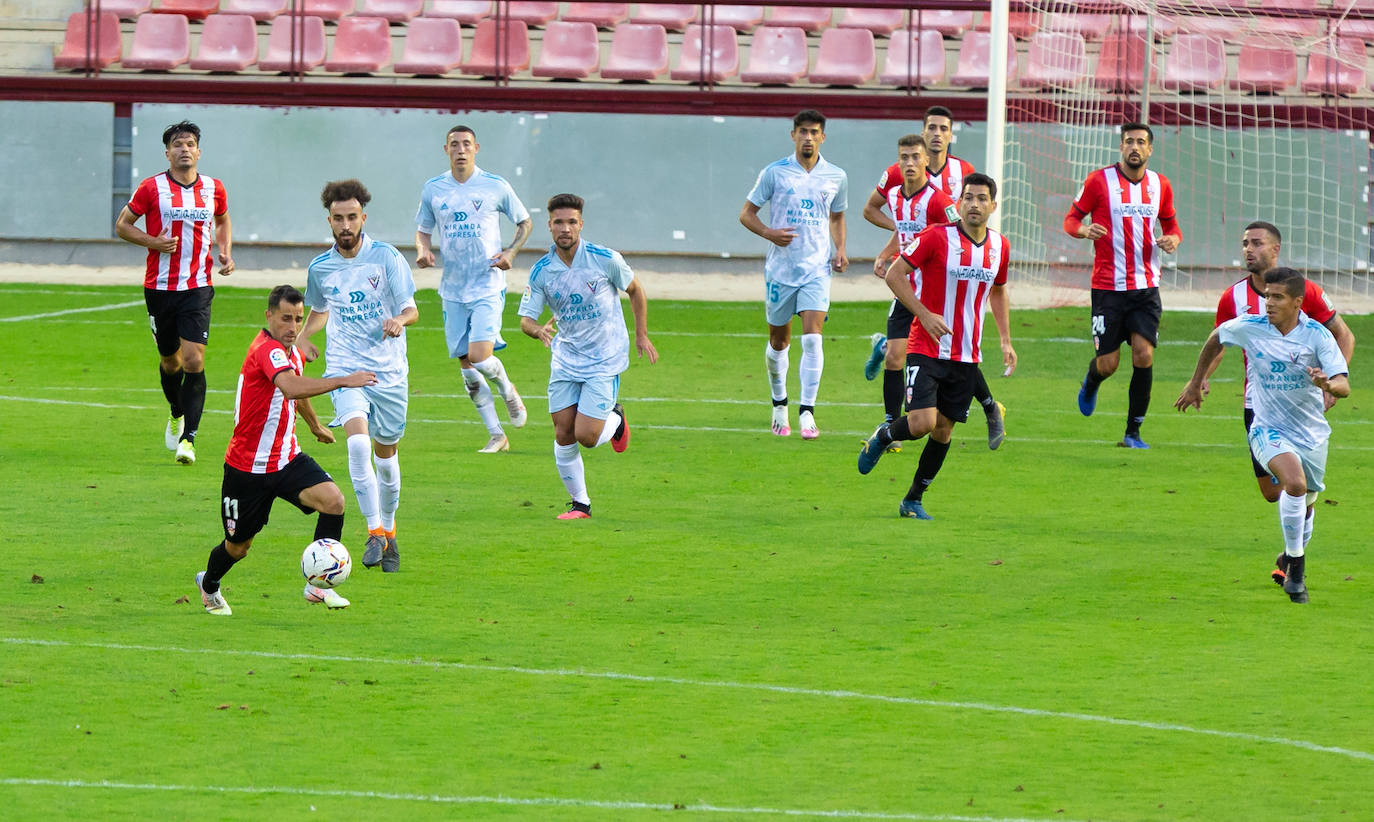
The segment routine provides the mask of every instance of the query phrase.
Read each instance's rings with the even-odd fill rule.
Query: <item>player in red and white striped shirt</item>
[[[991,306],[1007,375],[1013,372],[1018,359],[1010,337],[1009,304],[1005,289],[1010,250],[1005,237],[987,228],[988,219],[996,208],[996,182],[986,175],[975,173],[966,177],[959,202],[960,224],[929,228],[918,236],[889,268],[885,280],[897,299],[917,318],[911,327],[907,349],[906,415],[880,427],[861,450],[857,463],[861,474],[869,473],[892,441],[913,440],[929,434],[911,486],[899,507],[900,516],[931,520],[922,505],[923,493],[936,476],[948,452],[954,423],[966,421],[981,351],[982,321],[986,307]],[[912,274],[919,270],[913,289]]]
[[[345,498],[330,476],[308,455],[301,451],[294,431],[295,413],[299,413],[320,443],[333,443],[335,438],[317,417],[308,399],[344,387],[360,387],[377,383],[375,374],[364,370],[333,378],[314,378],[302,376],[302,358],[294,344],[304,322],[304,296],[291,285],[274,287],[268,299],[267,326],[251,344],[240,373],[235,404],[235,428],[225,456],[221,501],[224,540],[211,550],[205,571],[196,574],[196,584],[208,613],[227,616],[232,612],[220,591],[220,580],[248,551],[255,536],[267,522],[275,499],[284,499],[306,513],[319,512],[314,538],[341,539]],[[323,601],[330,607],[347,607],[347,600],[307,586],[306,596],[309,601]]]
[[[1127,123],[1121,127],[1120,163],[1090,173],[1062,224],[1071,237],[1094,240],[1091,323],[1095,352],[1078,395],[1079,412],[1088,417],[1094,412],[1100,383],[1118,370],[1121,344],[1130,342],[1133,370],[1130,386],[1126,429],[1120,446],[1143,449],[1150,447],[1140,438],[1140,428],[1149,406],[1152,383],[1152,366],[1162,308],[1159,296],[1160,252],[1174,253],[1182,239],[1168,178],[1146,168],[1153,149],[1153,131],[1144,123]],[[1156,225],[1163,235],[1155,238]]]
[[[153,334],[160,357],[160,381],[171,412],[165,429],[165,445],[176,452],[176,462],[189,465],[195,462],[194,442],[205,401],[204,351],[208,338],[213,290],[211,280],[212,248],[218,247],[218,273],[228,276],[235,268],[231,255],[232,235],[225,190],[221,181],[198,173],[200,128],[185,121],[167,127],[162,136],[170,169],[143,181],[116,220],[116,233],[121,239],[148,249],[145,276],[145,301]],[[134,225],[140,217],[144,220],[144,230]]]

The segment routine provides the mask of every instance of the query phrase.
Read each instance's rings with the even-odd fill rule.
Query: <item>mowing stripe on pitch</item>
[[[73,314],[106,311],[146,305],[142,300],[88,307],[68,309],[50,312],[8,317],[0,317],[0,322],[15,322],[28,321]]]
[[[1019,715],[1041,718],[1070,720],[1160,731],[1170,731],[1290,747],[1374,762],[1374,753],[1281,737],[1195,727],[1180,724],[977,702],[937,700],[867,693],[840,689],[824,689],[760,683],[706,680],[615,672],[486,665],[414,658],[405,659],[227,649],[222,648],[204,649],[119,643],[101,643],[2,637],[0,643],[11,645],[222,656],[236,656],[265,659],[328,662],[351,664],[414,666],[487,673],[594,679],[764,692],[831,699],[868,701],[891,704]]]

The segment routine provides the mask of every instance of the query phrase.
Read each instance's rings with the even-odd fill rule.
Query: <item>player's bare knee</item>
[[[198,373],[204,371],[204,353],[200,350],[191,350],[189,351],[183,351],[180,358],[182,370],[191,373]]]
[[[1305,497],[1307,493],[1307,487],[1305,482],[1305,478],[1300,477],[1288,481],[1283,484],[1283,489],[1290,497]]]
[[[1096,370],[1101,377],[1109,377],[1115,373],[1119,366],[1119,355],[1115,356],[1105,356],[1097,358],[1096,363]]]
[[[228,540],[224,541],[225,550],[230,556],[236,560],[240,560],[244,558],[248,552],[252,543],[252,539],[242,542],[236,542]]]
[[[182,360],[179,350],[169,355],[160,355],[160,368],[164,373],[173,374],[182,370]]]
[[[885,370],[902,370],[905,364],[906,357],[905,344],[905,340],[890,341],[886,349],[884,363]]]

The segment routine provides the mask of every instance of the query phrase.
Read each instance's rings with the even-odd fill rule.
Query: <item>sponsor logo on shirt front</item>
[[[996,272],[992,269],[983,268],[979,266],[967,266],[962,265],[949,268],[948,273],[957,279],[964,280],[971,280],[990,283],[995,280]]]
[[[164,221],[203,221],[208,220],[211,216],[211,209],[203,207],[168,207],[164,212]]]
[[[1143,217],[1152,218],[1156,216],[1158,212],[1158,206],[1153,203],[1123,203],[1119,206],[1113,206],[1112,213],[1125,217]]]

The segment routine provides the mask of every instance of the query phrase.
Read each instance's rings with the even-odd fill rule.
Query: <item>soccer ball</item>
[[[346,547],[336,540],[326,538],[313,541],[305,548],[301,560],[302,573],[309,584],[319,588],[333,588],[344,582],[351,572],[351,557]]]

